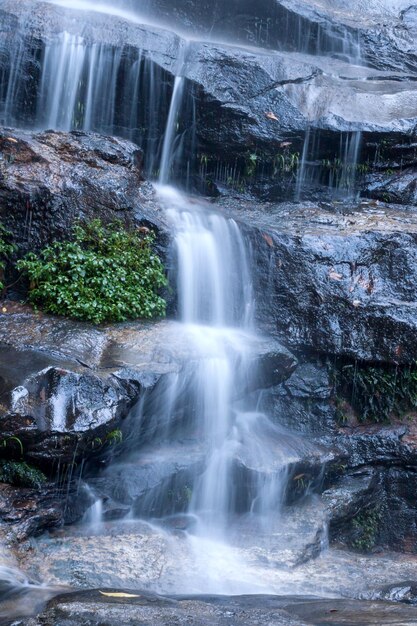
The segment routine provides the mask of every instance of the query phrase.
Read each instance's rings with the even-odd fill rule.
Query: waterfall
[[[246,398],[256,371],[256,366],[250,357],[251,347],[256,337],[253,327],[253,292],[248,245],[235,221],[214,212],[202,203],[188,199],[175,189],[166,186],[157,188],[162,203],[166,208],[166,215],[173,228],[180,329],[187,341],[192,343],[196,356],[191,368],[183,372],[160,398],[161,406],[165,407],[162,433],[171,441],[175,438],[179,407],[185,396],[190,418],[187,427],[188,437],[192,431],[203,451],[203,467],[187,478],[190,490],[189,512],[198,522],[199,532],[204,536],[224,536],[237,513],[244,512],[249,516],[266,518],[279,512],[289,459],[293,459],[299,443],[256,410],[256,400]],[[156,492],[150,498],[162,502],[164,495]],[[171,415],[167,415],[167,407],[171,407]]]

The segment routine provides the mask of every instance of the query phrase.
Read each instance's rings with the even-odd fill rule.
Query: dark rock
[[[258,283],[258,316],[268,329],[290,348],[371,361],[413,364],[417,350],[415,312],[417,273],[417,223],[414,211],[370,203],[352,206],[335,205],[335,211],[331,213],[323,208],[312,205],[267,205],[262,208],[253,203],[224,200],[219,205],[234,209],[242,221],[258,229],[258,235],[251,231]]]
[[[344,470],[340,479],[331,487],[323,492],[322,497],[328,512],[329,526],[329,537],[331,541],[347,543],[351,548],[354,543],[354,535],[352,527],[352,523],[362,512],[374,507],[378,500],[378,495],[381,495],[379,473],[373,469],[366,468],[348,473]]]
[[[384,488],[379,525],[379,534],[380,542],[402,552],[417,553],[417,518],[415,496],[417,485],[417,476],[415,466],[410,468],[402,467],[393,467],[384,474]]]
[[[127,224],[145,223],[152,225],[158,233],[161,225],[156,212],[149,207],[144,211],[139,188],[142,181],[141,152],[136,145],[119,139],[80,132],[65,133],[53,132],[35,133],[1,129],[0,134],[0,149],[2,156],[0,181],[1,221],[11,233],[20,253],[38,250],[54,240],[58,240],[69,234],[76,219],[87,220],[98,217],[104,221],[122,220]]]
[[[70,626],[81,626],[87,622],[92,626],[112,626],[116,622],[124,626],[133,626],[144,621],[151,626],[165,626],[187,622],[191,626],[226,626],[232,619],[235,626],[247,626],[257,624],[264,626],[271,624],[275,626],[298,626],[330,624],[340,626],[354,624],[358,626],[371,626],[371,624],[390,625],[397,622],[404,626],[413,626],[415,619],[414,608],[387,602],[311,598],[307,597],[249,596],[196,596],[166,597],[152,595],[146,592],[125,591],[131,598],[118,598],[102,595],[114,593],[114,588],[98,591],[84,591],[60,596],[51,601],[45,612],[37,618],[33,618],[23,622],[24,626],[51,626],[57,622]]]
[[[393,173],[389,176],[386,174],[376,174],[371,176],[363,192],[364,196],[391,203],[410,205],[417,205],[417,174],[416,170],[407,168],[405,170]]]
[[[299,366],[289,379],[285,382],[284,386],[289,395],[295,398],[306,398],[322,400],[330,398],[333,385],[329,378],[329,373],[326,367],[317,366],[311,363],[306,363]]]
[[[61,525],[63,521],[63,504],[52,484],[43,485],[41,489],[20,489],[0,483],[0,516],[3,522],[8,524],[8,540],[22,542],[29,537],[39,535],[47,529]]]
[[[86,50],[91,50],[92,44],[103,45],[109,55],[118,58],[119,72],[115,102],[118,115],[106,124],[95,122],[92,126],[95,130],[134,138],[145,149],[148,172],[153,175],[160,157],[160,141],[165,130],[175,74],[179,72],[186,79],[184,99],[179,123],[185,146],[183,164],[175,162],[174,171],[185,179],[184,162],[192,169],[194,187],[206,187],[205,179],[234,188],[264,186],[266,178],[286,179],[286,184],[267,184],[269,195],[289,198],[295,189],[295,179],[307,129],[317,131],[320,147],[312,160],[318,164],[319,177],[330,178],[319,164],[345,158],[340,146],[355,133],[364,132],[361,164],[375,162],[375,145],[387,141],[394,132],[405,146],[416,126],[416,116],[412,105],[415,89],[412,73],[417,65],[412,26],[397,16],[392,28],[383,28],[377,23],[364,21],[360,28],[341,13],[293,2],[271,2],[255,15],[251,3],[239,23],[232,7],[216,7],[217,25],[228,29],[233,15],[233,28],[238,31],[238,42],[249,39],[252,45],[258,33],[258,43],[280,50],[270,52],[252,47],[184,39],[171,31],[94,12],[89,13],[84,27],[85,13],[24,0],[18,4],[3,0],[4,22],[15,22],[15,38],[7,25],[0,34],[5,49],[12,50],[3,61],[5,75],[16,77],[11,95],[3,103],[5,124],[41,126],[51,124],[47,119],[38,119],[42,108],[39,104],[42,70],[37,59],[43,58],[45,46],[65,31],[73,36],[82,36]],[[139,59],[146,73],[153,73],[160,88],[157,99],[146,89],[141,90],[141,111],[152,109],[155,136],[143,131],[150,121],[141,117],[132,127],[130,103],[133,98],[125,79]],[[207,14],[207,4],[202,12],[200,3],[187,3],[173,10],[163,1],[153,7],[160,17],[166,13],[170,29],[179,15],[189,14],[188,24],[202,23],[198,16]],[[193,154],[194,143],[190,135],[194,126],[199,143],[199,155]],[[400,50],[405,41],[410,41],[406,55]],[[409,144],[406,156],[411,159],[414,149]],[[101,98],[110,97],[101,84]],[[178,67],[181,56],[185,58],[183,67]],[[31,16],[30,27],[25,18],[29,12]],[[387,167],[393,167],[391,154]]]
[[[187,510],[192,493],[192,488],[196,476],[202,473],[204,466],[203,449],[178,444],[148,452],[144,449],[135,461],[113,464],[104,471],[99,477],[90,479],[89,484],[93,489],[97,496],[104,499],[105,507],[105,512],[113,507],[114,502],[130,506],[134,514],[139,517],[159,517],[181,511]]]

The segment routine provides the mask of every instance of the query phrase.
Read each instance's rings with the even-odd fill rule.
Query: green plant
[[[2,292],[5,288],[4,281],[4,274],[6,263],[9,259],[9,257],[16,250],[16,246],[10,242],[11,233],[6,229],[2,223],[0,223],[0,289]]]
[[[123,434],[120,429],[115,429],[106,435],[106,442],[111,445],[113,445],[120,444],[123,440]]]
[[[85,225],[77,224],[73,230],[73,240],[54,243],[43,249],[38,256],[32,253],[18,263],[18,268],[27,274],[31,282],[29,298],[32,303],[40,306],[48,312],[97,323],[138,318],[150,318],[165,315],[166,301],[158,294],[158,290],[167,284],[162,262],[152,249],[153,236],[136,231],[128,231],[118,222],[105,226],[97,219]]]
[[[391,416],[403,416],[406,412],[417,408],[417,366],[398,366],[376,365],[364,363],[357,363],[344,365],[340,368],[336,383],[338,395],[342,394],[350,404],[357,414],[359,421],[368,421],[379,422],[388,421]]]
[[[374,548],[377,538],[381,516],[381,512],[376,509],[364,511],[355,517],[352,523],[353,534],[353,538],[350,543],[353,548],[364,552],[368,552]]]
[[[256,153],[249,153],[246,160],[245,172],[245,176],[250,177],[248,178],[253,177],[256,171],[258,161],[258,157]]]
[[[46,481],[45,475],[39,470],[30,466],[26,462],[4,461],[0,461],[0,481],[19,487],[40,488]]]
[[[10,436],[4,439],[3,439],[0,445],[3,447],[7,447],[10,442],[18,443],[16,444],[18,445],[20,450],[21,455],[22,457],[24,453],[22,441],[18,437],[14,436]]]
[[[279,172],[284,172],[289,173],[297,170],[299,166],[300,160],[300,156],[298,152],[292,152],[286,147],[283,152],[276,154],[274,158],[272,163],[274,176]]]

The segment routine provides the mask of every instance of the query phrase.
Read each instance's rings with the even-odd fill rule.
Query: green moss
[[[30,301],[51,313],[96,323],[115,321],[119,322],[129,319],[158,317],[165,315],[166,303],[158,292],[167,282],[161,261],[152,249],[152,236],[134,231],[128,231],[118,222],[105,227],[100,220],[93,220],[90,224],[74,226],[73,241],[57,242],[47,247],[37,256],[32,253],[18,263],[19,269],[27,273],[31,283]]]
[[[376,544],[381,516],[381,512],[376,509],[370,509],[363,512],[356,516],[352,523],[353,537],[350,543],[352,548],[365,552],[369,552],[374,548]]]
[[[8,483],[9,484],[20,487],[37,488],[41,487],[46,481],[45,475],[39,470],[30,466],[26,462],[4,461],[0,461],[0,482]]]

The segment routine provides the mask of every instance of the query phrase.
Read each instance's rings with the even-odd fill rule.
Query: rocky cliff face
[[[59,6],[27,0],[18,4],[2,0],[2,41],[4,46],[2,95],[3,122],[16,125],[61,125],[62,129],[81,128],[130,137],[144,148],[147,172],[155,174],[175,76],[184,76],[185,87],[178,125],[179,153],[175,161],[176,178],[188,179],[188,184],[214,193],[226,187],[236,190],[249,190],[264,198],[283,199],[299,195],[326,195],[328,187],[351,193],[354,186],[364,190],[371,198],[390,192],[380,189],[394,177],[401,184],[404,169],[413,165],[415,158],[415,82],[412,77],[416,68],[415,25],[411,10],[389,15],[389,26],[384,26],[372,13],[359,24],[350,16],[323,6],[286,2],[268,3],[259,16],[251,4],[237,12],[242,18],[241,30],[234,20],[232,43],[205,41],[206,29],[201,22],[201,5],[195,1],[173,9],[162,3],[153,9],[168,20],[182,20],[186,13],[189,27],[200,29],[202,41],[190,41],[170,30],[140,24],[92,11],[85,25],[81,13]],[[73,49],[72,78],[80,87],[69,92],[52,60]],[[236,16],[228,2],[226,7],[217,7],[213,21],[221,28],[209,37],[223,41],[228,28],[227,13]],[[55,105],[44,98],[45,85],[57,93],[58,102],[69,109],[63,118],[57,119]],[[100,49],[101,78],[90,71],[96,49]],[[97,94],[95,109],[87,104],[92,90]],[[267,42],[262,33],[267,29]]]
[[[256,319],[265,336],[251,344],[250,357],[260,374],[235,395],[244,399],[266,389],[258,404],[289,437],[302,435],[307,441],[304,452],[292,458],[282,499],[295,520],[296,541],[287,548],[291,567],[304,565],[320,553],[328,527],[330,542],[364,552],[386,548],[417,554],[415,491],[416,481],[416,243],[416,10],[399,0],[388,16],[373,2],[359,15],[356,1],[347,11],[342,2],[275,0],[254,8],[253,2],[212,3],[209,19],[200,20],[205,1],[152,2],[153,11],[165,20],[163,27],[91,10],[87,16],[60,3],[0,1],[0,111],[4,125],[0,130],[0,218],[17,246],[16,257],[68,236],[75,219],[120,219],[131,226],[151,228],[168,271],[175,270],[175,257],[170,253],[171,232],[148,176],[155,179],[176,76],[182,76],[183,99],[178,111],[172,173],[191,189],[211,193],[207,206],[237,220],[251,248],[257,306]],[[22,478],[0,488],[0,518],[8,524],[10,542],[23,541],[50,528],[79,521],[99,495],[106,521],[121,518],[131,511],[137,515],[171,515],[175,533],[187,530],[190,520],[183,517],[189,474],[202,467],[202,451],[184,439],[163,462],[109,463],[123,453],[148,442],[158,425],[138,418],[142,406],[151,407],[171,376],[189,376],[199,355],[174,321],[94,327],[37,313],[14,300],[25,296],[26,285],[16,282],[0,315],[0,422],[3,478],[23,462],[42,472],[26,484]],[[249,484],[265,470],[242,457],[234,459],[237,474]],[[39,575],[53,562],[58,583],[62,556],[43,559],[49,548],[41,544],[33,567]],[[171,501],[147,510],[147,494],[160,484],[171,486]],[[77,565],[88,583],[93,575],[76,537]],[[157,563],[159,535],[149,540],[149,562]],[[107,561],[102,584],[114,581]],[[175,318],[175,289],[171,290],[169,311]],[[63,614],[58,604],[50,609],[48,619]],[[175,419],[187,421],[187,401]],[[129,560],[121,583],[132,581]],[[189,41],[186,34],[190,29],[202,39]],[[89,477],[91,488],[80,486],[83,475]],[[12,282],[18,277],[7,267],[6,278]],[[50,124],[62,130],[29,130],[35,126],[47,129]],[[47,99],[45,84],[58,100]],[[307,534],[299,519],[310,520]],[[352,200],[358,190],[364,199]],[[138,9],[133,0],[125,8]]]
[[[304,479],[288,486],[288,502],[298,501],[308,489],[324,490],[332,537],[353,546],[362,532],[351,524],[362,510],[364,526],[378,514],[371,543],[415,551],[412,468],[415,464],[414,423],[392,415],[397,426],[365,425],[336,379],[338,368],[350,363],[380,363],[381,369],[414,366],[414,285],[413,281],[415,225],[412,209],[365,203],[340,207],[310,204],[261,204],[228,198],[216,204],[219,211],[235,217],[252,243],[252,260],[256,269],[257,319],[271,337],[253,347],[253,357],[261,367],[257,387],[271,389],[262,408],[283,426],[313,438],[321,453],[295,461],[291,473]],[[0,322],[2,361],[2,432],[8,461],[24,460],[43,470],[50,478],[70,478],[86,460],[90,473],[105,465],[121,448],[118,432],[130,441],[136,423],[127,417],[133,405],[158,394],[162,381],[196,358],[175,323],[127,324],[96,329],[89,325],[34,313],[7,301]],[[99,216],[105,220],[120,216],[129,223],[146,224],[154,229],[167,260],[169,237],[154,191],[141,179],[140,151],[131,143],[79,132],[34,134],[9,130],[2,131],[3,175],[0,185],[4,222],[12,232],[21,254],[67,234],[75,217]],[[201,461],[197,449],[190,457],[179,450],[177,459],[158,467],[138,466],[135,493],[123,477],[133,472],[116,467],[92,483],[105,500],[108,518],[124,515],[133,502],[139,512],[150,482],[171,480],[186,484],[188,473]],[[92,494],[84,491],[81,499],[74,484],[62,499],[51,485],[39,501],[40,508],[14,514],[14,492],[3,491],[3,517],[13,523],[16,537],[35,533],[47,526],[75,520],[92,504]],[[401,513],[401,537],[394,532],[390,514],[394,504]],[[372,509],[376,500],[384,504],[384,513]],[[146,423],[135,437],[147,438]],[[298,363],[283,344],[298,356]]]

